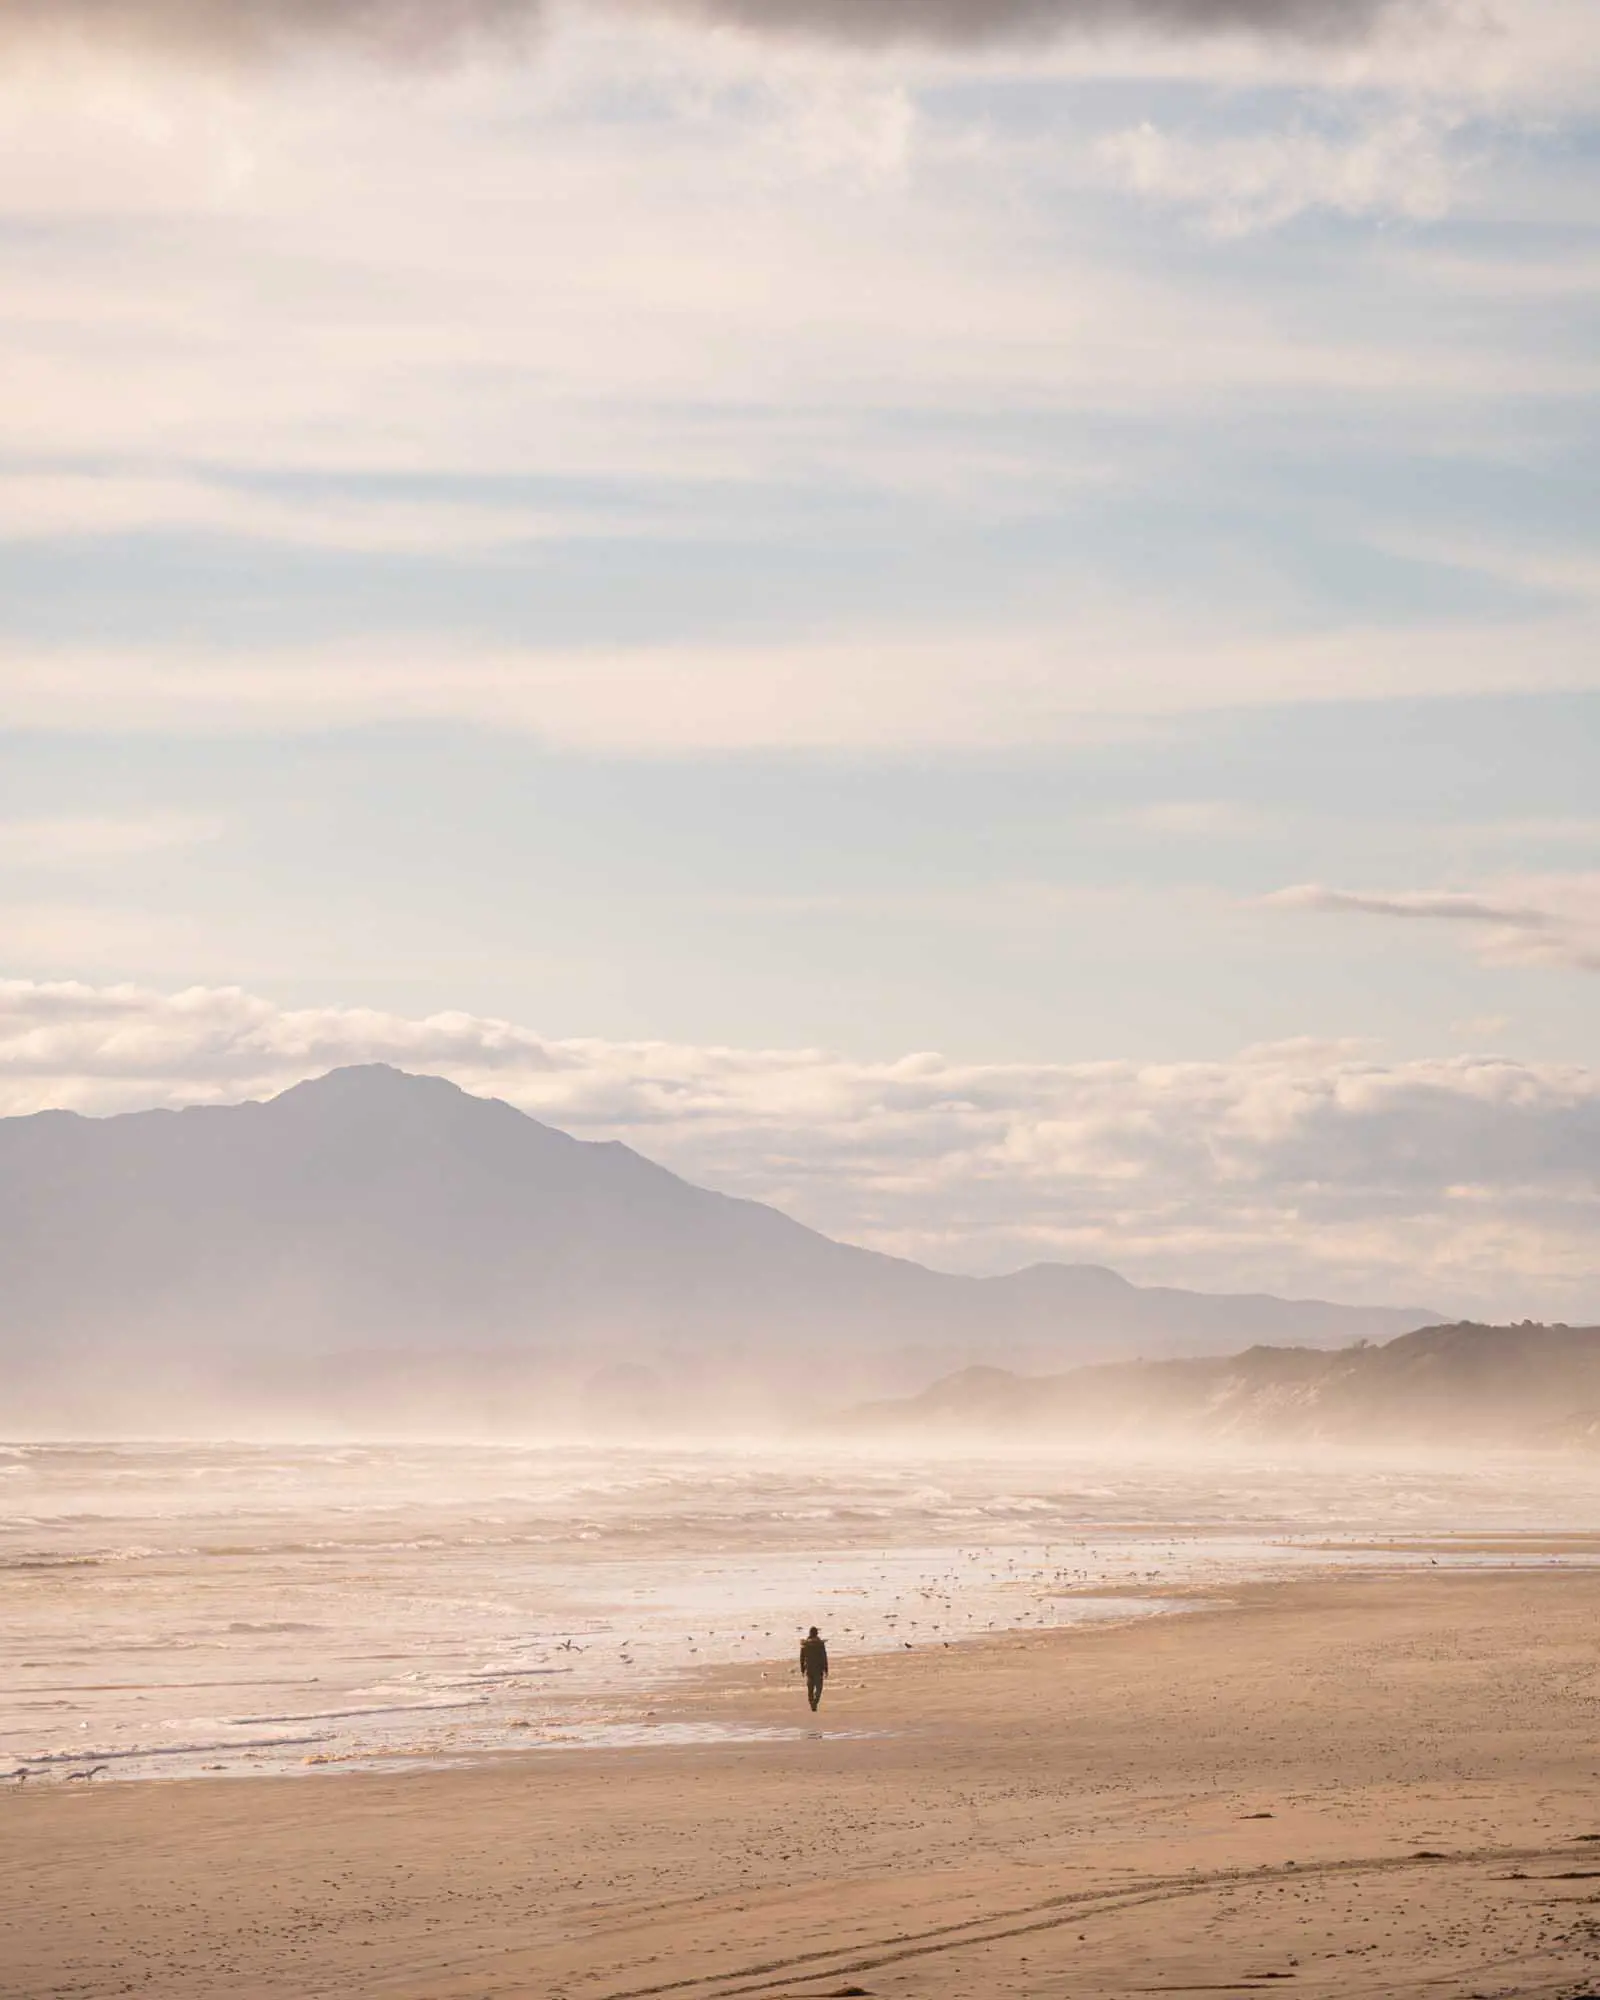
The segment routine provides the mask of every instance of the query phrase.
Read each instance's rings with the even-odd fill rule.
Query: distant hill
[[[265,1102],[90,1118],[56,1110],[0,1123],[0,1422],[100,1422],[102,1411],[161,1429],[200,1409],[316,1416],[354,1425],[716,1422],[770,1406],[892,1392],[976,1359],[1035,1369],[1118,1355],[1195,1353],[1269,1339],[1321,1346],[1386,1336],[1429,1319],[1429,1313],[1140,1288],[1097,1266],[1041,1265],[998,1279],[955,1276],[830,1240],[767,1206],[699,1189],[620,1144],[580,1142],[498,1101],[470,1096],[445,1080],[369,1066],[338,1070]]]
[[[1090,1366],[1049,1377],[1028,1377],[993,1367],[974,1367],[949,1376],[916,1397],[864,1406],[841,1420],[846,1430],[1038,1440],[1043,1436],[1157,1442],[1181,1440],[1578,1446],[1600,1446],[1600,1327],[1460,1324],[1425,1327],[1380,1344],[1328,1352],[1261,1346],[1231,1356]]]

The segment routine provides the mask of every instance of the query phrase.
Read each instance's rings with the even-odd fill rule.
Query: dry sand
[[[839,1735],[674,1751],[539,1752],[457,1772],[13,1789],[0,1798],[0,1991],[7,1995],[309,1996],[729,2000],[734,1996],[1101,1996],[1162,1993],[1436,1996],[1600,1994],[1600,1571],[1465,1574],[1431,1570],[1254,1587],[1222,1606],[1155,1622],[838,1662],[820,1721]],[[810,1724],[798,1683],[744,1671],[706,1678],[658,1715]]]

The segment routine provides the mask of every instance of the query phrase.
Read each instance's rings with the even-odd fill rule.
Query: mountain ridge
[[[1052,1376],[1025,1376],[1004,1368],[977,1365],[942,1378],[914,1397],[868,1403],[835,1420],[846,1432],[982,1437],[992,1441],[1049,1438],[1157,1443],[1294,1442],[1316,1444],[1388,1443],[1543,1447],[1558,1445],[1600,1446],[1600,1328],[1524,1323],[1502,1326],[1464,1321],[1417,1328],[1385,1342],[1332,1351],[1258,1346],[1230,1355],[1089,1365]]]
[[[494,1356],[546,1381],[545,1408],[580,1406],[594,1379],[627,1372],[622,1402],[702,1400],[745,1382],[817,1400],[822,1369],[829,1393],[905,1390],[970,1359],[1048,1366],[1132,1351],[1212,1351],[1222,1331],[1326,1343],[1405,1330],[1427,1312],[1138,1287],[1105,1267],[1038,1264],[993,1279],[950,1274],[825,1236],[770,1205],[698,1187],[618,1141],[588,1141],[440,1078],[365,1064],[332,1071],[264,1100],[89,1117],[55,1110],[0,1121],[0,1354],[12,1379],[155,1361],[189,1389],[208,1373],[245,1383],[325,1377],[335,1361],[365,1354],[371,1383],[411,1374],[439,1383],[441,1359]]]

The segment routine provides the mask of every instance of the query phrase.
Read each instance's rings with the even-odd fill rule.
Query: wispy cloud
[[[341,1007],[285,1009],[240,989],[156,990],[16,981],[0,984],[0,1109],[18,1113],[56,1104],[96,1111],[264,1095],[338,1063],[377,1060],[445,1074],[588,1137],[621,1138],[704,1183],[776,1202],[833,1233],[963,1268],[997,1268],[1041,1257],[1098,1258],[1142,1275],[1222,1287],[1253,1285],[1504,1310],[1600,1316],[1600,1264],[1591,1223],[1600,1182],[1600,1073],[1479,1056],[1388,1064],[1353,1046],[1299,1041],[1209,1063],[971,1063],[923,1052],[872,1063],[817,1049],[754,1049],[550,1038],[513,1021],[452,1012],[420,1018]]]
[[[1307,212],[1317,210],[1349,217],[1388,217],[1424,223],[1448,213],[1465,166],[1452,145],[1452,118],[1402,109],[1374,117],[1346,131],[1287,129],[1204,138],[1164,130],[1149,122],[1104,137],[1095,150],[1101,169],[1114,183],[1143,198],[1198,213],[1219,236],[1236,236],[1281,225]]]
[[[1600,874],[1589,873],[1514,879],[1475,891],[1350,891],[1317,884],[1294,885],[1265,898],[1270,907],[1330,914],[1361,915],[1414,923],[1455,925],[1468,929],[1481,956],[1490,963],[1543,965],[1569,970],[1600,971]]]
[[[203,843],[220,837],[221,822],[186,814],[160,813],[129,817],[99,816],[0,819],[0,866],[51,867],[91,866]]]
[[[1107,824],[1115,828],[1145,834],[1161,840],[1214,839],[1226,840],[1258,838],[1274,829],[1274,817],[1237,800],[1217,798],[1159,800],[1106,815]]]
[[[19,470],[0,468],[0,540],[16,544],[67,539],[186,533],[273,544],[280,549],[317,548],[358,552],[486,553],[559,539],[566,544],[625,531],[637,534],[666,524],[637,502],[628,509],[530,504],[511,496],[470,499],[350,486],[344,490],[311,482],[251,483],[182,470],[161,472],[79,467]]]
[[[1379,893],[1340,890],[1316,884],[1303,884],[1275,892],[1266,899],[1270,906],[1326,912],[1374,915],[1410,920],[1455,922],[1542,931],[1553,922],[1549,913],[1533,906],[1494,902],[1475,894],[1439,891]]]
[[[1431,841],[1458,849],[1549,849],[1590,848],[1600,855],[1600,818],[1573,814],[1482,819],[1468,822],[1446,821],[1430,832]]]
[[[1519,628],[1538,640],[1537,669],[1495,629],[1479,633],[1454,625],[1257,637],[1222,604],[1184,624],[1129,604],[1064,614],[1049,628],[858,629],[846,638],[775,636],[660,644],[518,647],[446,635],[401,635],[280,647],[176,644],[89,646],[0,644],[0,722],[20,727],[238,730],[346,726],[374,720],[449,718],[520,730],[550,745],[650,756],[757,749],[975,752],[1024,744],[1083,741],[1130,717],[1169,716],[1239,705],[1592,686],[1596,622],[1590,618],[1534,620]]]

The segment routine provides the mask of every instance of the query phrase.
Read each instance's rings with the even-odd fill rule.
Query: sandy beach
[[[1599,1574],[1554,1567],[1513,1572],[1373,1574],[1259,1584],[1172,1618],[838,1660],[817,1736],[665,1750],[544,1751],[404,1775],[316,1771],[298,1778],[8,1787],[0,1802],[0,1992],[18,1996],[346,1995],[731,2000],[733,1995],[1024,1996],[1286,1990],[1315,1995],[1576,1995],[1600,1990]],[[739,1667],[705,1675],[656,1711],[658,1720],[790,1723],[804,1696],[788,1678]]]

